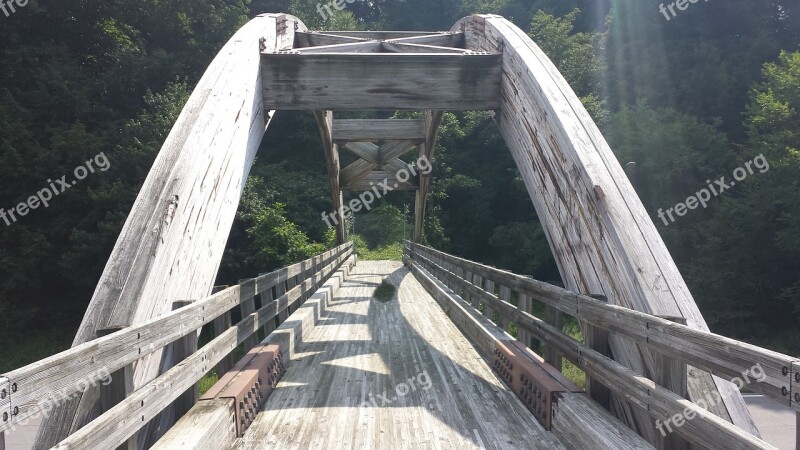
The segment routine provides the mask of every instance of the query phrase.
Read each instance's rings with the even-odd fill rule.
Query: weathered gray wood
[[[334,53],[338,54],[343,53],[379,53],[382,49],[382,43],[375,41],[363,41],[361,42],[347,43],[297,49],[286,53],[297,54],[317,54]]]
[[[415,31],[327,31],[326,33],[332,35],[364,39],[377,40],[395,40],[414,37],[424,37],[433,35],[437,33]]]
[[[561,330],[563,326],[563,313],[553,306],[548,304],[549,305],[545,305],[545,321],[549,324],[558,329]],[[562,370],[562,354],[556,348],[551,345],[544,345],[544,357],[546,362],[560,371]],[[529,295],[525,295],[526,298],[530,299]]]
[[[294,42],[294,31],[305,27],[296,19],[283,13],[258,16],[236,33],[220,52],[196,87],[158,155],[130,213],[102,275],[74,341],[78,345],[94,339],[99,328],[137,324],[168,313],[174,300],[205,297],[209,293],[225,248],[242,190],[270,117],[264,107],[260,76],[260,46],[273,50],[285,49]],[[51,446],[82,425],[99,396],[95,387],[84,395],[56,407],[56,411],[43,421],[37,441],[36,447]],[[134,376],[135,388],[157,376],[162,360],[160,351],[136,365]]]
[[[384,52],[397,53],[428,53],[465,54],[470,54],[468,50],[449,47],[444,47],[431,45],[427,45],[393,42],[382,42],[382,49]]]
[[[499,16],[472,16],[461,21],[452,30],[466,32],[467,49],[490,52],[503,51],[503,104],[495,119],[510,149],[536,209],[567,288],[575,292],[613,294],[620,305],[650,314],[686,317],[690,327],[707,332],[707,326],[672,258],[620,165],[598,128],[568,84],[545,54],[537,47],[526,33]],[[706,391],[719,392],[724,399],[728,418],[754,435],[758,435],[743,399],[732,384],[716,379],[690,394],[698,398]],[[621,341],[611,339],[615,358],[638,372],[652,371],[654,362],[652,354]],[[635,414],[642,420],[637,425],[653,441],[655,431],[644,423],[646,419],[639,413],[629,410],[621,401],[614,404],[618,416]],[[579,253],[564,249],[582,249]]]
[[[359,262],[351,281],[345,282],[321,323],[298,343],[299,353],[287,367],[286,374],[242,440],[232,447],[238,450],[261,448],[338,449],[392,449],[423,448],[500,450],[505,448],[558,449],[563,447],[552,434],[545,431],[514,397],[415,279],[396,262]],[[375,284],[388,277],[393,284],[400,286],[397,298],[387,304],[370,300]],[[405,395],[398,395],[396,388],[402,384],[410,386],[412,382],[418,387]],[[426,373],[430,388],[420,388],[419,375]],[[398,396],[389,406],[377,396],[385,393],[389,399]]]
[[[656,354],[656,370],[653,380],[659,385],[677,394],[683,398],[689,399],[687,381],[687,366],[685,362],[664,354]],[[658,441],[656,447],[660,450],[688,450],[690,447],[689,443],[682,437],[675,433],[667,433],[664,435],[659,432],[657,436]],[[664,319],[673,321],[685,325],[685,318],[677,318],[661,317]]]
[[[132,365],[127,365],[122,368],[110,374],[110,381],[108,385],[101,385],[100,390],[100,414],[105,413],[125,399],[134,392],[133,383],[133,369]],[[127,441],[118,447],[117,450],[138,450],[138,437],[135,432]],[[108,329],[98,330],[98,337],[107,336],[121,330],[119,328],[112,328]]]
[[[197,330],[172,343],[172,349],[175,363],[180,363],[197,351],[198,347],[198,338],[199,334]],[[180,419],[196,403],[199,393],[199,385],[195,384],[176,400],[174,405],[175,411],[174,415],[176,419]],[[240,301],[242,308],[242,317],[245,317],[255,312],[254,293],[249,291],[245,286],[240,284]],[[179,309],[191,305],[194,301],[179,301],[174,304],[175,309]],[[245,343],[249,342],[252,337],[245,340]],[[251,305],[245,309],[244,304]],[[241,294],[247,292],[246,296]]]
[[[327,169],[332,199],[333,211],[337,213],[334,224],[336,228],[337,244],[343,244],[346,240],[345,215],[343,209],[343,199],[340,184],[340,163],[338,149],[332,138],[333,118],[333,111],[315,111],[315,115],[320,132],[327,165]]]
[[[326,33],[310,31],[312,32],[295,32],[295,39],[294,48],[300,48],[333,45],[360,42],[364,39],[343,36]]]
[[[272,320],[280,310],[286,310],[299,299],[302,291],[310,288],[313,284],[313,280],[306,280],[277,300],[263,307],[226,331],[201,348],[182,363],[172,368],[154,380],[145,385],[109,411],[53,447],[59,450],[72,449],[103,449],[114,448],[126,440],[193,385],[247,337],[259,330],[268,320]],[[323,276],[330,276],[350,255],[350,249],[346,253],[333,259],[323,272]]]
[[[604,302],[526,277],[489,267],[413,243],[407,243],[416,254],[415,260],[425,261],[428,255],[434,255],[456,264],[466,272],[479,274],[509,286],[578,319],[646,345],[666,355],[684,360],[692,365],[730,379],[740,376],[757,364],[761,366],[766,377],[763,382],[750,384],[749,388],[788,405],[788,399],[782,394],[783,388],[790,385],[791,375],[789,369],[784,376],[784,369],[800,363],[797,358],[704,331],[699,330],[668,320]]]
[[[353,142],[369,142],[385,140],[405,140],[420,144],[425,141],[425,124],[423,120],[411,119],[402,120],[398,119],[351,119],[347,120],[333,120],[333,140],[340,143]]]
[[[230,400],[212,400],[198,403],[192,410],[192,414],[186,415],[157,442],[150,450],[193,449],[227,450],[236,437],[235,420],[234,411]]]
[[[552,418],[552,431],[567,448],[577,450],[640,450],[647,449],[654,450],[654,447],[606,411],[598,407],[583,394],[567,393],[562,396],[554,407]]]
[[[236,306],[241,298],[239,286],[234,286],[166,315],[81,345],[15,370],[3,376],[17,383],[19,389],[15,394],[15,403],[19,408],[19,414],[15,419],[22,420],[40,412],[37,402],[46,397],[68,398],[77,394],[81,383],[99,384],[103,377],[98,364],[110,372],[116,371],[162,348],[178,339],[194,333],[204,325],[211,322],[214,318]],[[289,275],[298,273],[303,264],[310,261],[316,264],[322,262],[326,263],[352,251],[352,243],[347,243],[305,261],[259,277],[255,281],[264,290],[278,283],[282,284]],[[10,429],[11,423],[0,423],[0,430]],[[5,406],[0,398],[0,411]]]
[[[392,39],[386,42],[412,44],[430,45],[443,47],[464,48],[465,44],[465,37],[463,32],[448,32],[446,33],[440,33],[407,37]]]
[[[585,322],[583,325],[584,345],[604,356],[611,358],[611,354],[609,334],[607,331]],[[610,409],[610,390],[596,379],[586,374],[586,392],[589,397],[606,409]]]
[[[414,242],[421,243],[423,238],[424,228],[424,220],[426,207],[427,197],[430,188],[430,184],[432,169],[428,174],[420,173],[420,187],[415,199]],[[420,150],[420,157],[424,157],[432,164],[439,127],[443,118],[443,111],[425,111],[425,131],[426,139],[425,144]]]
[[[388,186],[393,191],[413,191],[419,189],[415,179],[411,177],[410,181],[402,182],[395,176],[385,171],[374,171],[361,178],[341,187],[343,191],[371,191],[376,190],[383,195],[385,190],[380,185]]]
[[[417,110],[424,109],[485,110],[497,109],[500,105],[500,86],[501,80],[500,55],[484,54],[467,55],[447,54],[399,54],[395,53],[329,54],[310,54],[264,53],[262,57],[262,67],[265,108],[272,109],[301,110]]]
[[[241,316],[245,317],[256,311],[255,297],[256,283],[256,279],[241,279],[238,284],[240,287],[240,306]],[[254,335],[245,340],[244,347],[246,352],[258,344],[258,338]]]
[[[213,321],[214,335],[219,336],[226,332],[232,325],[231,312],[227,311]],[[220,376],[228,371],[235,363],[233,354],[230,351],[217,365],[215,371]]]
[[[414,147],[413,141],[392,141],[378,148],[376,156],[373,148],[368,145],[356,146],[350,146],[358,151],[372,150],[372,155],[364,155],[371,160],[378,159],[377,164],[366,160],[359,160],[349,165],[342,170],[340,176],[340,184],[343,186],[349,185],[364,178],[376,169],[381,169],[386,170],[390,167],[396,167],[395,163],[398,157],[406,153]],[[406,165],[402,163],[399,165],[406,169]]]
[[[477,286],[465,281],[460,281],[463,287],[484,302],[491,303],[500,313],[505,315],[522,327],[526,328],[539,339],[545,342],[551,342],[564,352],[565,357],[576,364],[591,377],[596,379],[615,393],[636,405],[650,417],[663,421],[670,420],[677,415],[685,415],[692,418],[679,427],[673,427],[673,431],[693,443],[711,448],[735,448],[774,449],[776,448],[708,411],[647,379],[606,356],[586,347],[561,331],[554,328],[543,321],[488,293]],[[452,273],[442,272],[442,276],[455,277]],[[409,260],[409,264],[416,265],[416,261]],[[431,262],[427,260],[426,264],[435,267]],[[425,257],[420,257],[419,261],[426,261]]]

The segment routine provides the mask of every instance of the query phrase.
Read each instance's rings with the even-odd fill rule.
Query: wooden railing
[[[195,384],[243,342],[256,343],[257,332],[263,328],[267,334],[281,323],[324,283],[353,252],[352,243],[347,243],[307,260],[240,283],[201,300],[181,303],[185,305],[166,315],[145,323],[125,328],[0,376],[0,435],[32,417],[49,414],[53,404],[42,403],[42,399],[65,399],[79,396],[90,386],[104,384],[111,378],[113,383],[130,385],[130,380],[119,380],[107,375],[123,371],[138,360],[172,344],[191,339],[196,343],[198,331],[205,325],[221,318],[229,323],[231,310],[240,307],[242,320],[235,325],[216,330],[216,337],[157,378],[133,392],[128,389],[117,404],[104,404],[106,410],[98,418],[63,441],[55,448],[114,448],[126,442],[151,420],[186,392],[194,389]]]
[[[663,422],[677,416],[693,416],[673,429],[689,442],[713,448],[774,448],[686,399],[685,388],[686,363],[728,380],[740,378],[757,366],[764,377],[762,381],[750,380],[746,387],[800,411],[800,359],[711,333],[700,331],[670,320],[653,316],[608,303],[600,299],[574,293],[546,283],[476,263],[407,241],[405,245],[405,262],[418,270],[422,269],[489,317],[496,311],[501,327],[507,329],[508,324],[515,323],[520,333],[527,333],[543,343],[547,354],[560,354],[586,372],[588,392],[594,383],[614,392],[648,412],[650,416]],[[608,332],[632,340],[653,351],[662,359],[665,372],[684,371],[677,381],[666,374],[655,374],[652,381],[609,358],[607,338]],[[559,323],[550,323],[530,314],[530,298],[562,314],[571,316],[583,323],[585,342],[579,342],[563,332]],[[516,292],[517,305],[513,304],[511,292]],[[602,399],[602,393],[595,392],[593,398]],[[556,314],[546,314],[552,321]]]

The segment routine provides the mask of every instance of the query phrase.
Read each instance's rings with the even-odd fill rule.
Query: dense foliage
[[[20,340],[22,329],[40,334],[55,328],[60,339],[77,326],[133,201],[165,137],[205,67],[236,29],[257,13],[284,11],[298,15],[310,28],[447,30],[460,18],[474,12],[503,14],[529,33],[557,64],[605,133],[659,229],[714,331],[800,355],[800,131],[800,4],[790,0],[701,2],[667,21],[653,0],[357,0],[325,21],[318,11],[319,0],[161,0],[91,2],[84,0],[33,0],[10,17],[0,17],[0,208],[9,209],[101,152],[108,156],[112,168],[90,176],[52,201],[49,208],[34,211],[9,226],[0,220],[0,340]],[[556,283],[560,280],[548,244],[510,154],[488,113],[447,113],[442,124],[426,230],[427,242],[443,250]],[[334,237],[320,216],[331,208],[324,161],[313,115],[287,112],[276,117],[269,130],[245,194],[218,280],[221,285],[305,258],[331,245]],[[413,194],[391,193],[347,225],[355,230],[359,250],[365,257],[398,257],[400,240],[410,235]],[[668,208],[762,153],[771,167],[672,224],[666,225],[656,216],[659,208]]]

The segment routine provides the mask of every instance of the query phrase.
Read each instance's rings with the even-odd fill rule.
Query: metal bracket
[[[16,415],[12,400],[12,395],[16,390],[16,383],[12,383],[7,377],[0,377],[0,428],[6,428],[12,424]],[[18,409],[16,409],[16,413],[18,414]]]

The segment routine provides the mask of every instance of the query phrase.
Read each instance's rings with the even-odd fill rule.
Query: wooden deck
[[[286,374],[245,436],[233,446],[238,449],[271,448],[331,448],[564,448],[551,433],[546,432],[492,371],[423,288],[399,262],[360,262],[320,322],[299,346],[300,350],[289,366]],[[373,289],[387,276],[400,289],[394,300],[384,303],[372,298]]]

